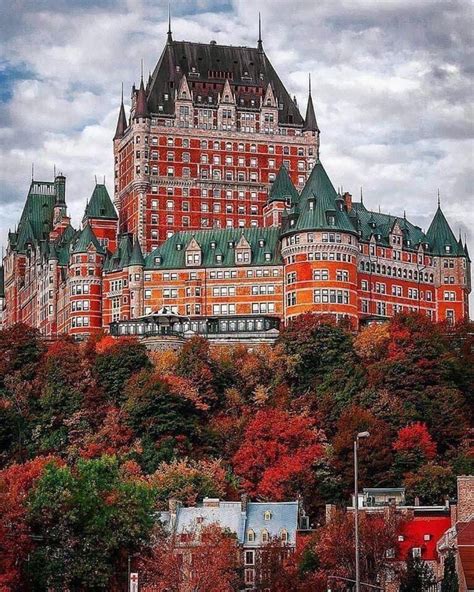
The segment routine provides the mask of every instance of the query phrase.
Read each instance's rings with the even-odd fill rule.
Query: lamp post
[[[354,499],[355,511],[354,515],[355,523],[355,592],[360,592],[360,580],[359,557],[359,521],[358,510],[359,506],[358,495],[358,451],[359,439],[367,438],[371,435],[366,431],[364,432],[359,432],[354,441]]]

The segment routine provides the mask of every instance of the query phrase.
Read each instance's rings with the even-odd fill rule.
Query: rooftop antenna
[[[363,204],[363,189],[361,185],[360,190],[360,196],[361,204]]]
[[[378,208],[378,212],[380,215],[381,212],[381,208],[379,203]]]
[[[171,44],[173,40],[172,38],[171,23],[171,16],[170,1],[168,0],[168,25],[167,40],[168,44]]]
[[[263,52],[262,32],[261,21],[261,14],[259,11],[259,34],[257,46],[259,52]]]
[[[311,83],[311,73],[308,73],[308,90],[310,97],[311,95],[311,90],[312,92]]]
[[[103,179],[103,183],[105,186],[106,177],[104,174]]]
[[[141,81],[143,81],[143,67],[144,69],[143,62],[144,64],[143,59],[143,57],[141,60]]]
[[[53,167],[53,171],[54,179],[56,178],[56,167],[54,163]]]
[[[97,175],[93,176],[95,177],[95,183],[97,186]]]

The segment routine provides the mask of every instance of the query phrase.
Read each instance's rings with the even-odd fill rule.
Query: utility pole
[[[359,515],[358,511],[359,507],[358,492],[358,451],[359,439],[367,438],[371,435],[367,431],[358,433],[354,441],[354,503],[355,511],[354,515],[355,525],[355,592],[360,592],[360,577],[359,554]]]

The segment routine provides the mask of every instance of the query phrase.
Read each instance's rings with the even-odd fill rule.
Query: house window
[[[245,555],[244,559],[245,565],[254,565],[254,551],[250,550],[251,551],[245,551]]]
[[[288,534],[286,530],[282,530],[280,534],[280,540],[285,543],[288,542]]]
[[[264,520],[267,521],[271,520],[272,516],[272,513],[268,510],[264,512]]]
[[[268,542],[269,542],[269,534],[267,530],[265,529],[263,529],[261,535],[261,541],[265,543]]]

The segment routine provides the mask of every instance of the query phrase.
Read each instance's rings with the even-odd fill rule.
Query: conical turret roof
[[[131,255],[129,262],[129,266],[137,265],[138,266],[144,266],[145,263],[140,244],[137,238],[135,238]]]
[[[461,248],[442,211],[439,204],[437,210],[428,230],[426,235],[431,248],[432,253],[435,255],[452,255],[465,256],[464,249]]]
[[[116,128],[115,134],[113,140],[121,139],[124,135],[125,131],[127,127],[127,123],[124,106],[123,101],[123,97],[122,99],[119,111],[119,115]]]
[[[274,181],[271,187],[269,194],[268,202],[279,201],[285,201],[290,200],[290,204],[297,203],[299,196],[298,192],[293,184],[286,167],[282,164]]]
[[[105,184],[96,184],[85,210],[84,218],[107,219],[117,220],[118,218],[117,213],[111,200],[106,187]]]
[[[134,117],[135,119],[140,118],[148,118],[150,117],[147,104],[147,100],[146,93],[144,88],[143,77],[141,79],[139,90],[138,89],[136,104]]]

